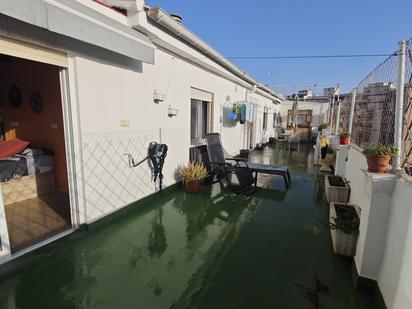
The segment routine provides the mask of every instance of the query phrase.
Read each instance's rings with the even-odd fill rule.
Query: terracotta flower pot
[[[377,173],[384,173],[388,169],[389,161],[391,157],[388,155],[384,155],[380,156],[367,156],[368,171],[370,172]]]
[[[185,182],[185,188],[186,192],[191,193],[193,193],[198,192],[201,184],[201,181],[197,180],[193,180]]]
[[[343,137],[341,135],[340,140],[340,144],[343,145],[348,145],[350,142],[350,138],[349,136]]]

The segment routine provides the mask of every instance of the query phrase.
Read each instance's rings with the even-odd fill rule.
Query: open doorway
[[[72,227],[69,193],[61,91],[60,86],[60,67],[53,65],[6,55],[0,53],[0,112],[0,185],[3,201],[11,253],[27,248],[69,229]]]

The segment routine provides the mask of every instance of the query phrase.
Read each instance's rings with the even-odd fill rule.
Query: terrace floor
[[[353,290],[351,267],[351,260],[333,254],[329,230],[327,226],[328,207],[323,197],[323,180],[312,166],[313,154],[310,146],[301,145],[300,149],[290,151],[273,147],[251,153],[251,160],[255,162],[289,164],[293,185],[285,192],[281,179],[271,176],[260,178],[260,185],[273,189],[260,189],[250,197],[236,196],[220,188],[219,183],[212,186],[203,186],[199,194],[185,194],[181,188],[157,198],[155,203],[141,207],[127,216],[93,232],[79,232],[58,241],[35,252],[26,257],[25,266],[0,279],[0,308],[74,308],[78,309],[103,308],[289,308],[374,308],[372,297]]]

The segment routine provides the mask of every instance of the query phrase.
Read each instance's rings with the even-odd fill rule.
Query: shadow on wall
[[[223,127],[227,128],[231,128],[236,127],[238,121],[230,120],[229,116],[233,111],[232,107],[223,107],[223,116],[222,123]]]

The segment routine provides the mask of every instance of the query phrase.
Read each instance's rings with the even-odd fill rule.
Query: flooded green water
[[[185,194],[181,188],[169,195],[160,196],[154,205],[143,207],[127,217],[110,224],[96,232],[84,232],[79,236],[67,237],[37,251],[29,256],[29,266],[0,279],[0,308],[74,308],[78,309],[133,308],[375,308],[369,298],[354,291],[351,279],[351,261],[333,254],[329,231],[326,225],[328,209],[323,199],[323,182],[312,167],[312,150],[303,146],[298,150],[289,151],[272,148],[252,153],[250,161],[268,163],[289,164],[292,180],[292,186],[286,192],[281,178],[266,176],[259,179],[260,186],[273,189],[261,189],[250,197],[235,196],[218,185],[204,186],[199,194]]]

